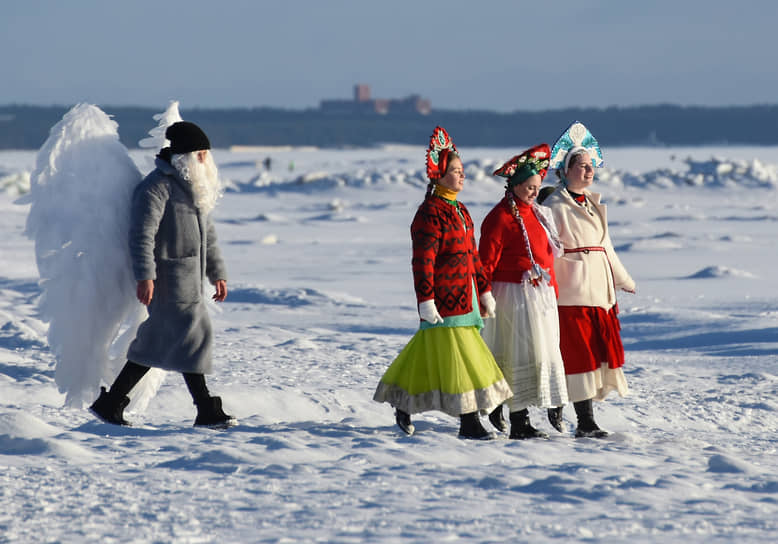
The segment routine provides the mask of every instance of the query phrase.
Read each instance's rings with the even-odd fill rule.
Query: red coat
[[[524,237],[519,224],[511,210],[510,202],[507,196],[491,210],[482,223],[479,251],[486,275],[490,282],[503,282],[520,283],[524,272],[532,268]],[[516,199],[518,209],[526,228],[535,262],[550,274],[552,286],[558,290],[554,271],[554,257],[547,233],[536,216],[532,207]]]
[[[411,226],[411,233],[413,248],[412,268],[417,299],[419,303],[434,298],[438,311],[442,317],[467,314],[473,310],[472,299],[472,284],[475,279],[479,293],[490,291],[490,284],[486,278],[478,253],[474,236],[474,224],[466,208],[462,203],[458,203],[460,215],[457,211],[457,207],[436,196],[428,196],[418,209]]]

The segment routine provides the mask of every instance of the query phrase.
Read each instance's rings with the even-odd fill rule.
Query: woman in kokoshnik
[[[435,127],[427,153],[427,174],[430,181],[424,201],[419,207],[411,226],[413,253],[412,266],[421,327],[394,361],[379,382],[373,400],[387,402],[394,407],[397,425],[409,435],[415,431],[410,415],[435,409],[460,418],[459,437],[473,439],[488,439],[496,437],[481,425],[479,413],[490,413],[512,395],[501,371],[479,333],[483,325],[482,317],[493,317],[495,303],[482,267],[475,242],[473,222],[465,206],[456,200],[465,178],[462,162],[450,137],[442,127]]]
[[[589,190],[594,180],[595,168],[602,166],[602,154],[596,139],[582,123],[574,122],[559,138],[552,149],[549,168],[556,169],[560,182],[542,203],[551,209],[566,254],[554,262],[559,289],[558,301],[561,349],[565,367],[568,395],[574,406],[578,422],[575,436],[601,438],[609,435],[594,421],[593,400],[603,401],[613,389],[621,396],[627,395],[628,387],[623,371],[624,350],[621,338],[616,294],[618,290],[635,293],[635,283],[615,252],[608,230],[606,207],[601,201],[601,195]],[[549,410],[549,419],[555,410],[560,420],[562,408]]]
[[[554,408],[564,406],[568,401],[563,360],[561,356],[554,267],[554,258],[564,254],[550,210],[535,203],[542,181],[546,174],[550,152],[549,146],[543,142],[512,158],[492,174],[507,178],[505,197],[488,213],[481,226],[479,253],[488,279],[491,283],[496,303],[496,318],[485,323],[482,335],[499,365],[514,395],[509,401],[510,439],[549,438],[546,433],[535,428],[530,423],[528,407]],[[493,425],[505,432],[507,428],[500,406],[488,416]],[[562,431],[561,421],[552,423],[558,431]]]

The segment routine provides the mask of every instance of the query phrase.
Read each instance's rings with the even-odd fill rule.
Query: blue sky
[[[532,2],[497,0],[431,2],[403,0],[388,2],[345,0],[214,1],[6,0],[0,6],[0,104],[72,104],[85,101],[101,105],[135,105],[164,107],[170,99],[180,100],[182,109],[197,107],[267,106],[293,108],[316,107],[322,98],[350,98],[354,82],[369,83],[374,97],[395,98],[417,93],[432,100],[433,107],[506,111],[554,109],[577,106],[605,107],[665,103],[688,105],[778,104],[778,72],[774,58],[778,45],[778,3],[773,0],[579,1]]]

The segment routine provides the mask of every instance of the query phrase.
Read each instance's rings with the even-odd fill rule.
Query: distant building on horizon
[[[319,110],[324,113],[335,114],[376,114],[380,115],[397,114],[413,114],[428,115],[431,111],[431,103],[429,99],[422,98],[420,95],[414,94],[402,99],[372,99],[370,86],[366,84],[355,84],[353,100],[337,99],[321,100]]]

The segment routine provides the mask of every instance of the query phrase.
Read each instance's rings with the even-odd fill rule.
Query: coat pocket
[[[157,271],[157,291],[155,295],[166,301],[177,303],[195,303],[201,300],[202,283],[199,256],[172,259],[160,259]]]
[[[580,260],[564,256],[559,258],[555,259],[554,264],[556,278],[560,289],[568,289],[582,286],[584,279],[584,263]]]
[[[197,214],[194,208],[189,204],[175,201],[171,201],[171,205],[173,210],[172,221],[166,225],[169,230],[161,237],[169,244],[167,255],[170,258],[178,258],[195,256],[200,252],[201,242],[201,233]]]

